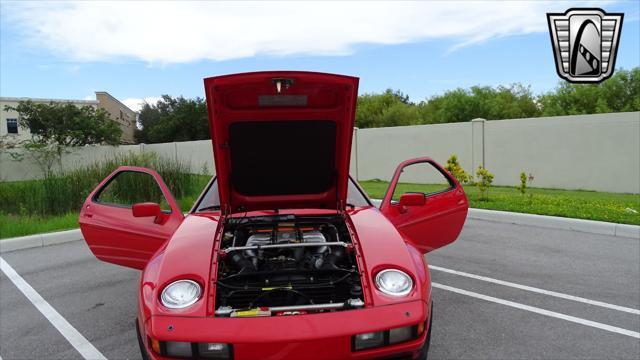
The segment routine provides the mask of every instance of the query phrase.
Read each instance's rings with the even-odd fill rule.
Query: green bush
[[[179,200],[185,198],[194,199],[204,186],[210,177],[189,173],[189,165],[174,159],[163,158],[154,153],[144,153],[140,154],[131,152],[126,154],[120,155],[69,171],[53,173],[40,180],[0,183],[0,214],[27,216],[48,216],[65,214],[78,211],[88,195],[99,183],[104,178],[119,166],[124,165],[145,167],[158,171],[169,188],[174,197]],[[139,191],[138,187],[133,186],[120,191]]]
[[[447,161],[445,168],[449,173],[457,179],[460,184],[464,184],[468,183],[471,179],[470,175],[463,169],[459,163],[456,155],[453,153]]]
[[[520,183],[516,188],[523,196],[525,195],[527,187],[527,176],[525,172],[521,172],[520,175]]]
[[[485,168],[483,166],[479,166],[476,172],[477,180],[474,185],[479,189],[481,196],[480,201],[488,201],[488,191],[491,186],[494,176],[494,175]]]

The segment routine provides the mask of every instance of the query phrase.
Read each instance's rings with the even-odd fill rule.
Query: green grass
[[[8,238],[48,232],[59,231],[78,228],[78,211],[62,214],[64,215],[46,216],[24,216],[0,214],[0,239],[4,238]],[[196,193],[190,194],[176,200],[183,212],[189,211],[199,195],[200,191]],[[210,178],[207,176],[201,176],[202,187],[199,189],[202,190]]]
[[[470,201],[470,206],[476,208],[586,219],[628,224],[640,225],[640,214],[631,210],[640,211],[640,194],[626,194],[533,188],[527,189],[527,195],[523,196],[513,187],[492,187],[489,191],[489,201],[481,201],[478,189],[473,186],[465,186],[465,191]],[[24,211],[25,205],[18,206],[22,213],[7,212],[4,204],[0,203],[0,238],[4,238],[77,228],[78,210],[72,209],[61,214],[44,215]],[[181,186],[177,198],[182,211],[188,211],[210,178],[206,175],[191,175],[188,179],[186,188],[175,179],[174,187]],[[42,191],[43,179],[22,182],[0,183],[0,193],[10,191],[23,193],[22,201],[37,203],[35,193]],[[376,180],[359,182],[371,198],[381,199],[388,186],[388,182]],[[441,189],[441,185],[407,184],[402,183],[394,195],[397,200],[399,194],[409,191],[419,191],[428,192]],[[82,192],[87,193],[92,189],[87,189]],[[175,175],[174,179],[182,178]]]
[[[8,238],[27,235],[72,229],[78,228],[78,212],[49,217],[37,216],[0,215],[0,238]]]
[[[492,187],[489,191],[489,200],[481,200],[479,191],[475,186],[467,185],[464,189],[470,201],[470,207],[486,209],[585,219],[627,224],[640,225],[640,194],[626,194],[573,190],[561,190],[537,188],[529,188],[525,196],[521,195],[514,187]],[[360,181],[362,186],[371,198],[381,199],[384,195],[388,186],[387,182],[378,180]],[[394,194],[394,198],[407,191],[422,191],[427,193],[440,185],[418,184],[401,184]]]

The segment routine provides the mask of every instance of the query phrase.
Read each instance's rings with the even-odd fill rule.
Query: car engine
[[[347,227],[342,217],[311,217],[275,216],[273,217],[235,218],[228,220],[222,235],[216,287],[216,316],[241,317],[294,315],[359,308],[364,306],[362,287],[353,247]]]

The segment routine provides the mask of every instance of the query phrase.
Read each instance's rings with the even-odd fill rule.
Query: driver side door
[[[95,256],[100,260],[136,269],[143,269],[150,258],[172,235],[181,223],[184,217],[179,207],[159,174],[152,170],[138,167],[122,166],[117,169],[100,183],[85,201],[80,212],[79,223],[84,239]]]
[[[380,206],[380,210],[413,245],[424,253],[437,249],[455,241],[460,233],[465,222],[468,209],[468,202],[462,187],[457,180],[432,159],[427,157],[406,160],[398,166]]]

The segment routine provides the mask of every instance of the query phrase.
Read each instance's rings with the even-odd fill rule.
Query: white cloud
[[[144,98],[128,98],[121,100],[121,102],[134,111],[137,112],[140,110],[145,102],[151,104],[156,104],[159,99],[160,101],[161,97],[146,97]]]
[[[4,18],[24,30],[27,37],[32,43],[49,49],[60,56],[76,61],[93,61],[123,59],[134,59],[157,64],[189,62],[200,60],[226,60],[262,55],[282,56],[296,54],[329,55],[342,55],[352,53],[357,44],[397,44],[430,39],[452,39],[452,48],[479,43],[493,38],[517,34],[547,31],[545,12],[562,10],[585,3],[555,1],[509,2],[496,1],[400,2],[166,2],[103,2],[83,1],[58,3],[41,2],[31,3],[13,3],[4,6]]]

